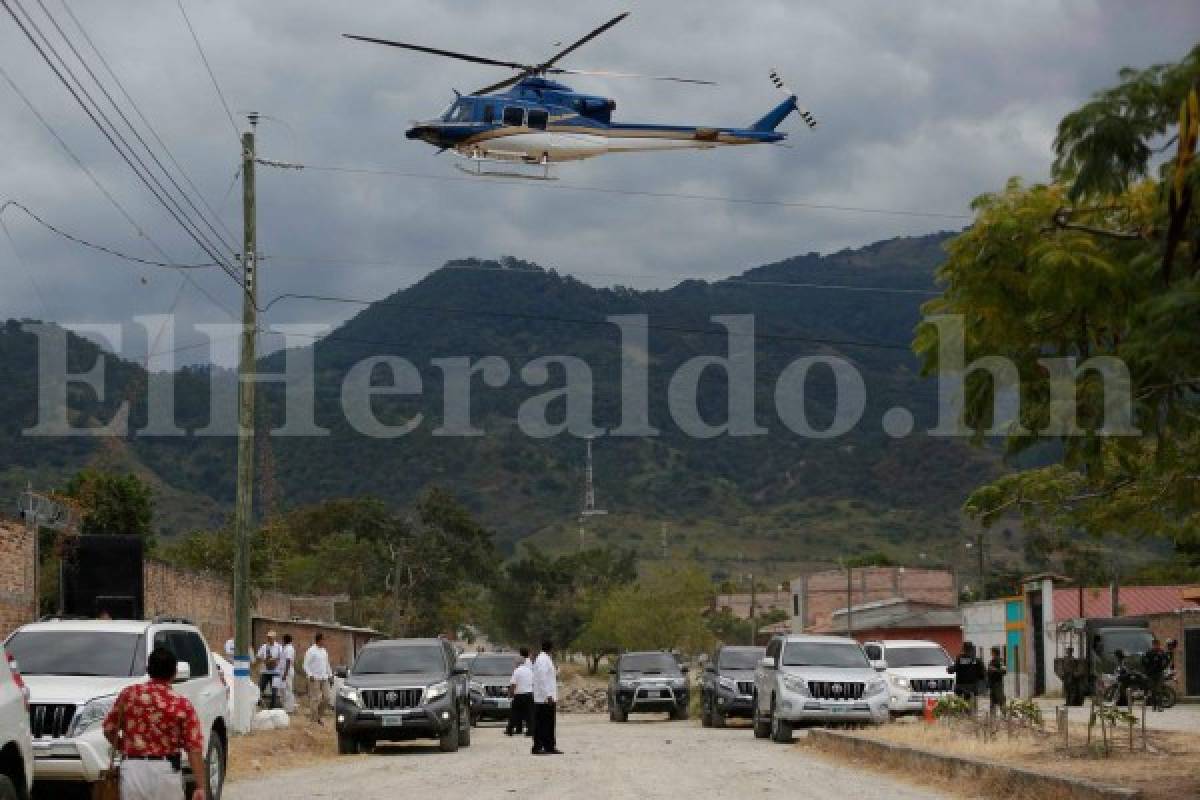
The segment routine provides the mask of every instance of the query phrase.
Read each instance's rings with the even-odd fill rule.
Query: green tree
[[[1200,414],[1196,393],[1200,386],[1200,233],[1193,198],[1200,177],[1195,154],[1199,115],[1200,50],[1198,46],[1181,63],[1121,72],[1121,82],[1063,119],[1058,130],[1053,184],[1027,186],[1014,178],[1002,191],[977,198],[975,224],[948,245],[948,259],[938,273],[945,292],[923,308],[927,315],[961,315],[965,323],[962,345],[968,362],[983,356],[1003,356],[1016,365],[1021,385],[1019,423],[1003,433],[1010,456],[1038,447],[1039,459],[1056,453],[1051,465],[1012,472],[972,492],[964,509],[989,525],[1008,511],[1021,511],[1029,531],[1081,532],[1095,537],[1107,532],[1168,537],[1181,546],[1200,538]],[[1112,393],[1133,398],[1128,435],[1112,436],[1119,415],[1101,372],[1091,368],[1073,381],[1075,402],[1062,402],[1045,358],[1069,358],[1081,363],[1097,357],[1112,358],[1128,372],[1110,374]],[[990,377],[980,370],[967,377],[964,420],[981,442],[992,428],[993,390]],[[939,371],[939,329],[928,321],[917,328],[914,346],[928,375]]]
[[[153,534],[154,495],[151,486],[132,473],[116,473],[94,469],[86,469],[76,474],[67,485],[65,494],[79,504],[82,513],[81,534],[134,535],[150,540]]]

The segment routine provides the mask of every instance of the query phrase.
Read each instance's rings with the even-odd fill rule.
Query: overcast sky
[[[807,251],[828,252],[885,238],[958,226],[954,220],[881,214],[847,213],[567,191],[543,185],[460,180],[450,155],[402,138],[409,121],[438,114],[453,96],[506,76],[504,71],[341,39],[343,32],[406,40],[503,59],[537,60],[621,10],[632,9],[629,19],[571,56],[568,66],[699,77],[718,81],[716,88],[577,77],[575,88],[616,98],[618,120],[746,126],[781,99],[766,75],[775,66],[822,125],[810,132],[794,117],[785,123],[792,147],[733,148],[709,152],[616,155],[559,168],[560,184],[957,213],[977,194],[1000,187],[1009,175],[1045,178],[1055,122],[1094,91],[1113,83],[1118,68],[1176,60],[1195,42],[1200,6],[1193,1],[843,2],[658,0],[654,2],[374,2],[183,0],[233,113],[256,110],[273,118],[260,126],[259,151],[263,157],[313,164],[398,169],[456,181],[259,169],[259,221],[263,299],[288,291],[382,298],[451,258],[511,255],[549,265],[598,285],[667,286],[687,277],[714,278]],[[231,184],[240,158],[235,137],[175,3],[168,0],[64,0],[228,228],[240,237],[239,189]],[[18,252],[0,237],[0,317],[41,317],[66,323],[117,322],[178,308],[177,344],[195,340],[187,325],[230,319],[175,272],[136,266],[79,248],[10,211],[4,216]],[[0,200],[20,200],[52,223],[89,239],[150,259],[156,254],[55,142],[7,84],[0,80]],[[108,145],[8,17],[0,12],[0,65],[133,218],[180,263],[205,260]],[[357,309],[338,305],[282,302],[271,310],[269,322],[339,322]],[[193,278],[228,309],[239,309],[238,289],[212,269]],[[100,64],[58,0],[41,0],[98,72]],[[21,0],[48,33],[54,33],[36,0]],[[145,352],[145,341],[125,341],[130,356]],[[180,360],[203,360],[204,351],[189,351]]]

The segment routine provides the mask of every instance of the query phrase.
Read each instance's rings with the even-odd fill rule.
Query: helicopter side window
[[[528,113],[528,127],[537,129],[546,130],[548,119],[548,112],[544,110],[530,110]]]
[[[495,108],[490,104],[484,105],[482,120],[484,124],[491,124],[494,122],[495,114]]]
[[[506,107],[503,112],[503,121],[505,125],[519,127],[524,126],[524,110],[519,107]]]

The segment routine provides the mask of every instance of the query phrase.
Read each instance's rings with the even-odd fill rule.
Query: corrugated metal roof
[[[1185,591],[1194,590],[1192,586],[1175,585],[1171,586],[1136,586],[1120,587],[1118,597],[1119,616],[1137,616],[1166,613],[1195,605],[1184,596]],[[1113,616],[1110,587],[1083,587],[1083,614],[1080,613],[1080,590],[1075,587],[1056,587],[1053,591],[1054,618],[1059,621],[1082,616],[1088,618],[1101,618]]]

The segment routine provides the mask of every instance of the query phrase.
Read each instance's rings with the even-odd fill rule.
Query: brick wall
[[[847,586],[847,576],[845,570],[831,570],[809,574],[792,582],[802,617],[793,620],[794,630],[800,631],[816,627],[828,627],[833,611],[846,607],[849,593],[851,606],[899,597],[914,601],[950,606],[957,606],[957,588],[954,575],[948,571],[928,569],[893,567],[865,567],[852,569],[849,590]]]
[[[22,523],[0,520],[0,639],[5,638],[10,631],[34,618],[36,614],[36,604],[34,594],[34,539]]]

